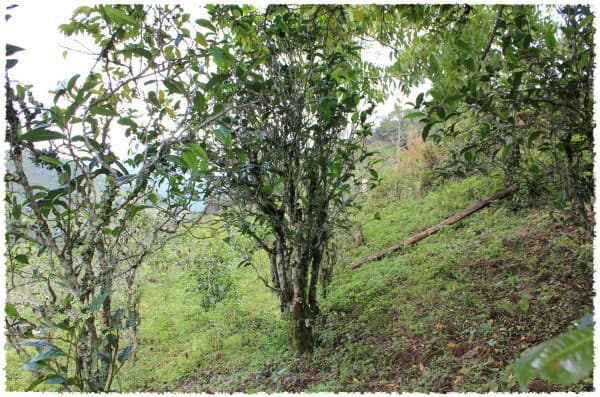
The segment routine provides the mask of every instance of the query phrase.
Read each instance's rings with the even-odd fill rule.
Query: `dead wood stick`
[[[413,244],[427,237],[441,229],[444,226],[453,224],[470,215],[478,211],[496,200],[502,199],[512,194],[518,189],[518,185],[514,185],[493,195],[488,198],[473,205],[456,215],[452,216],[437,224],[385,250],[362,259],[352,264],[350,268],[355,269],[370,261],[378,260],[392,253],[401,249],[406,246]]]

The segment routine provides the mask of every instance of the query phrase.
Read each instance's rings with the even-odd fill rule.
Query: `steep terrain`
[[[448,182],[440,188],[425,194],[409,193],[401,199],[390,201],[382,191],[373,191],[357,219],[363,226],[365,245],[352,249],[350,242],[341,242],[336,273],[322,302],[323,318],[318,327],[319,343],[312,358],[295,358],[285,350],[285,325],[280,321],[275,298],[258,281],[249,268],[236,275],[239,296],[234,303],[226,302],[212,312],[199,313],[190,302],[181,309],[191,309],[189,315],[170,309],[168,330],[179,336],[153,349],[165,350],[164,370],[155,371],[148,377],[149,362],[142,366],[140,383],[129,385],[134,389],[207,392],[294,391],[435,391],[517,391],[513,361],[526,349],[566,330],[573,322],[592,309],[592,246],[581,230],[545,207],[510,210],[510,201],[497,203],[388,258],[367,264],[355,271],[349,269],[350,262],[389,246],[437,222],[503,187],[495,178],[472,177],[464,180]],[[591,381],[570,388],[558,387],[535,381],[531,390],[588,390]],[[168,289],[168,278],[157,282],[152,291]],[[183,318],[178,320],[183,315],[198,319],[193,326]],[[186,301],[176,295],[164,301]],[[145,334],[155,327],[147,322]],[[174,374],[174,363],[182,371]],[[176,350],[171,349],[175,343],[182,343]]]
[[[592,309],[593,286],[592,243],[578,226],[543,205],[513,210],[511,199],[498,202],[393,255],[351,271],[349,264],[409,237],[501,189],[504,185],[494,176],[474,176],[464,179],[437,183],[438,187],[425,190],[421,185],[425,171],[401,172],[390,162],[381,171],[384,177],[401,179],[393,184],[387,182],[369,193],[355,220],[363,226],[365,245],[354,247],[349,237],[339,239],[334,278],[321,302],[323,315],[317,327],[318,344],[312,357],[295,357],[286,351],[285,324],[280,318],[277,299],[260,282],[256,273],[266,275],[267,261],[263,254],[253,255],[254,267],[238,267],[243,248],[234,251],[219,239],[209,242],[183,236],[153,258],[144,269],[141,302],[142,320],[139,347],[135,358],[125,365],[117,383],[122,391],[225,392],[283,391],[310,392],[379,392],[518,391],[513,362],[524,350],[568,329],[573,322]],[[207,300],[204,281],[196,272],[208,263],[224,291],[216,301]],[[531,391],[592,390],[592,379],[587,379],[575,386],[562,387],[535,380],[530,386]],[[15,368],[9,369],[9,388],[18,390],[24,376]]]

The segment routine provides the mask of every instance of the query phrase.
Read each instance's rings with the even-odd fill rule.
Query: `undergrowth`
[[[355,220],[363,227],[364,243],[360,248],[341,238],[340,257],[326,298],[321,301],[322,315],[316,327],[317,343],[312,356],[297,357],[288,352],[285,340],[286,327],[280,316],[277,297],[264,286],[256,273],[266,276],[269,263],[264,253],[253,253],[253,267],[239,267],[245,250],[234,250],[220,239],[207,241],[183,236],[155,254],[143,269],[142,321],[138,351],[121,372],[118,383],[122,391],[252,392],[256,391],[353,392],[463,392],[518,391],[513,363],[524,350],[566,330],[581,315],[592,310],[592,242],[586,239],[582,229],[565,223],[563,218],[545,207],[511,210],[500,201],[393,255],[351,271],[350,263],[397,243],[505,187],[499,177],[478,175],[459,180],[443,180],[431,176],[439,156],[435,149],[418,142],[394,161],[388,157],[379,171],[384,182],[365,197],[363,208]],[[8,389],[19,390],[26,383],[13,352],[7,351]],[[591,391],[592,379],[587,379],[571,387],[551,385],[539,381],[531,386],[533,391]],[[198,276],[198,268],[212,262],[215,271]],[[207,298],[207,283],[212,283],[212,294],[222,293],[214,299]]]

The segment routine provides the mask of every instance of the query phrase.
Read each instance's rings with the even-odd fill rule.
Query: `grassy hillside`
[[[277,391],[330,392],[376,392],[517,391],[513,362],[525,349],[562,332],[585,313],[592,310],[592,242],[585,239],[582,231],[545,207],[511,210],[509,201],[496,203],[394,255],[350,271],[351,262],[401,241],[503,188],[498,178],[478,176],[448,182],[428,191],[423,186],[436,186],[426,174],[426,158],[423,149],[405,152],[399,163],[388,161],[380,173],[388,179],[365,198],[364,207],[355,220],[363,225],[365,244],[356,248],[340,239],[338,264],[326,298],[321,301],[322,320],[317,326],[318,344],[312,357],[295,357],[286,350],[285,324],[280,318],[277,300],[256,276],[267,272],[267,259],[259,253],[254,256],[255,267],[237,268],[241,254],[223,243],[182,237],[154,256],[143,269],[140,344],[135,358],[127,363],[117,382],[122,391],[229,392]],[[208,306],[195,272],[202,264],[214,263],[215,258],[226,265],[215,265],[219,282],[230,282],[220,301]],[[537,381],[531,386],[534,391],[591,390],[591,378],[577,385],[563,388]],[[8,386],[18,391],[28,376],[9,366],[17,361],[9,354]]]

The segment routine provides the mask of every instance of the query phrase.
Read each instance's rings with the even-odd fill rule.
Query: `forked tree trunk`
[[[299,255],[292,259],[290,254],[283,243],[276,242],[276,250],[271,253],[271,272],[276,269],[276,273],[272,274],[272,279],[278,287],[281,311],[288,322],[288,342],[291,349],[298,354],[310,353],[313,349],[313,321],[318,311],[316,299],[316,284],[318,280],[318,270],[315,274],[313,263],[315,259],[319,259],[323,255],[317,255],[310,259],[303,255]],[[299,251],[305,252],[310,251],[299,247],[294,247]]]

